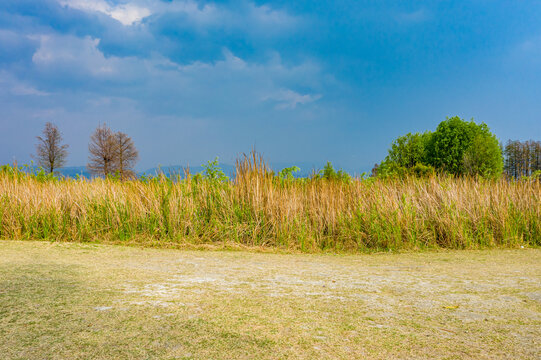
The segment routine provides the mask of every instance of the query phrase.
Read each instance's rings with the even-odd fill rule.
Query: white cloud
[[[13,95],[22,96],[48,96],[52,94],[39,90],[35,87],[29,84],[18,79],[13,75],[5,71],[0,71],[0,92],[7,92]]]
[[[107,15],[127,26],[132,25],[151,15],[151,11],[148,9],[132,3],[121,4],[115,5],[111,5],[104,0],[58,0],[61,5],[88,12],[99,12]]]
[[[184,14],[191,23],[200,26],[221,26],[233,28],[244,28],[251,31],[262,28],[272,32],[280,31],[290,28],[298,22],[297,18],[282,10],[274,9],[267,5],[258,6],[248,1],[236,5],[233,9],[223,5],[205,4],[192,0],[179,0],[168,2],[156,0],[141,0],[128,2],[120,4],[112,4],[105,0],[57,0],[61,5],[87,12],[97,12],[105,14],[127,26],[137,23],[153,14],[172,14],[177,13]]]
[[[169,13],[182,13],[195,23],[201,25],[210,25],[222,21],[224,17],[224,10],[219,8],[213,4],[205,4],[201,6],[196,2],[191,0],[185,1],[159,2],[155,2],[150,6],[153,10],[153,12],[162,14]]]
[[[33,63],[37,65],[39,69],[43,69],[49,71],[56,68],[60,74],[75,73],[82,76],[88,74],[99,77],[109,77],[127,71],[127,66],[131,60],[130,58],[121,59],[117,57],[106,57],[98,48],[100,40],[89,37],[79,38],[72,36],[43,35],[35,37],[40,40],[40,45],[34,54],[32,58]]]
[[[321,98],[319,92],[323,90],[327,81],[321,72],[321,68],[315,63],[305,62],[292,66],[285,65],[277,54],[263,62],[249,62],[224,47],[222,60],[207,62],[198,61],[185,65],[174,62],[158,53],[154,53],[148,58],[105,56],[99,47],[100,40],[89,37],[80,38],[69,35],[48,35],[34,36],[39,45],[32,58],[37,81],[33,85],[36,90],[53,92],[60,97],[65,90],[69,93],[81,90],[88,94],[93,94],[102,100],[111,97],[123,97],[130,98],[141,107],[151,109],[159,109],[160,114],[175,114],[179,112],[196,117],[217,112],[226,113],[236,113],[246,108],[273,108],[277,110],[295,109],[312,103]],[[300,88],[309,89],[304,93],[298,93],[290,88]],[[30,89],[19,89],[19,93],[32,93]]]
[[[131,25],[151,15],[151,13],[148,9],[139,7],[132,5],[128,4],[126,5],[121,5],[111,8],[110,12],[110,16],[120,22],[124,25]]]
[[[257,6],[253,4],[249,4],[249,12],[254,22],[260,25],[272,26],[273,27],[275,26],[283,28],[293,26],[297,22],[296,18],[283,11],[277,10],[271,8],[267,5]]]
[[[225,61],[232,69],[240,70],[245,68],[246,66],[246,62],[240,58],[234,55],[230,50],[226,49],[223,50]]]
[[[55,120],[62,114],[63,114],[67,113],[65,109],[61,107],[55,107],[51,108],[45,108],[37,110],[32,111],[31,116],[33,118],[41,119],[44,120],[44,119]]]
[[[263,5],[259,6],[249,1],[240,2],[236,3],[234,7],[224,5],[210,4],[205,4],[192,0],[180,0],[167,2],[152,0],[148,0],[144,5],[152,10],[152,13],[161,14],[169,14],[180,13],[185,15],[192,24],[203,26],[219,26],[231,28],[240,28],[251,31],[262,28],[272,32],[284,30],[289,28],[297,23],[299,19],[282,10],[274,9],[267,5]]]
[[[282,89],[274,94],[269,96],[264,97],[263,100],[271,100],[276,102],[276,108],[281,110],[288,109],[295,109],[299,105],[303,105],[314,102],[318,100],[322,97],[320,94],[301,94],[289,89]]]
[[[14,86],[13,86],[11,90],[11,91],[14,95],[27,96],[49,96],[50,94],[51,93],[44,92],[37,89],[31,86],[30,86],[23,84],[18,84]]]

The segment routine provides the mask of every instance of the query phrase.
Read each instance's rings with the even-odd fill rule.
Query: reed
[[[265,162],[253,154],[237,161],[237,175],[232,181],[218,181],[189,176],[175,181],[163,176],[149,180],[120,181],[113,179],[54,180],[5,171],[0,172],[0,239],[44,239],[62,241],[132,243],[156,246],[177,246],[210,244],[267,247],[314,252],[330,250],[350,252],[433,248],[470,249],[498,247],[541,246],[541,184],[537,181],[515,181],[449,177],[440,175],[427,178],[378,179],[339,181],[320,179],[279,179],[271,173]]]

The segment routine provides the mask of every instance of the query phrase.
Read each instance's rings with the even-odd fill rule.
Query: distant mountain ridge
[[[317,171],[323,167],[317,168],[313,163],[272,163],[274,164],[269,164],[270,168],[276,173],[285,168],[295,166],[299,167],[301,170],[294,174],[297,177],[307,177],[311,175],[313,171]],[[184,170],[188,167],[181,165],[169,165],[167,166],[162,166],[151,168],[145,171],[137,173],[140,175],[144,174],[149,175],[156,175],[160,172],[166,175],[173,174],[178,174],[184,177]],[[234,165],[223,163],[218,165],[226,175],[231,178],[235,176],[236,172],[236,168]],[[189,166],[190,174],[196,174],[206,171],[203,166]]]
[[[180,175],[183,177],[185,173],[185,169],[189,168],[190,174],[193,175],[204,171],[206,169],[202,166],[195,166],[173,165],[154,167],[138,173],[138,175],[150,175],[154,176],[162,172],[165,175]],[[219,164],[219,166],[225,174],[229,177],[233,177],[236,172],[235,166],[228,164]]]
[[[300,171],[294,173],[294,177],[308,177],[323,168],[324,164],[317,166],[313,163],[306,162],[292,163],[273,163],[269,164],[270,168],[276,173],[285,168],[295,166],[299,167]],[[175,165],[164,165],[147,169],[148,170],[136,172],[138,176],[146,175],[149,176],[155,176],[161,173],[167,176],[174,174],[184,177],[186,166],[177,164]],[[55,171],[62,176],[69,178],[74,178],[80,177],[91,178],[94,176],[87,170],[86,166],[71,166],[58,169]],[[229,178],[233,178],[236,173],[236,169],[234,165],[224,163],[218,165]],[[201,166],[189,166],[190,173],[193,175],[205,171],[205,167]],[[39,168],[35,165],[32,169],[36,170]],[[336,171],[341,167],[335,167]],[[352,172],[345,170],[346,171],[353,175]]]
[[[57,172],[61,174],[63,176],[71,178],[75,178],[78,176],[83,177],[90,178],[91,176],[90,172],[87,170],[86,166],[72,166],[70,167],[64,167],[57,170]]]

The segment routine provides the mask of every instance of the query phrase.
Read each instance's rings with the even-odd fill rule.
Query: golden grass
[[[237,175],[234,180],[223,182],[192,178],[176,181],[162,177],[146,181],[137,180],[122,182],[110,179],[44,181],[32,176],[0,172],[0,239],[45,239],[65,241],[90,241],[123,242],[168,246],[172,244],[184,245],[219,244],[276,248],[305,251],[365,251],[395,249],[509,247],[541,245],[541,183],[533,181],[491,181],[440,176],[428,178],[378,179],[342,181],[314,180],[280,180],[267,171],[265,165],[254,157],[244,159],[237,164]]]

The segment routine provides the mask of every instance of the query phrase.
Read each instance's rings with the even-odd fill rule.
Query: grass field
[[[264,165],[254,157],[238,163],[236,177],[230,181],[194,177],[175,181],[164,177],[148,180],[118,181],[114,179],[74,180],[50,180],[28,175],[6,168],[0,172],[0,239],[45,240],[131,244],[159,247],[254,247],[307,252],[369,252],[387,250],[409,250],[438,248],[461,249],[537,247],[541,245],[541,181],[490,181],[481,179],[440,176],[426,178],[326,180],[321,178],[303,179],[281,179],[268,172]]]
[[[431,252],[396,254],[351,255],[269,254],[238,252],[185,251],[70,243],[0,241],[0,353],[3,359],[267,359],[293,358],[346,359],[356,358],[535,359],[541,356],[541,249]]]

